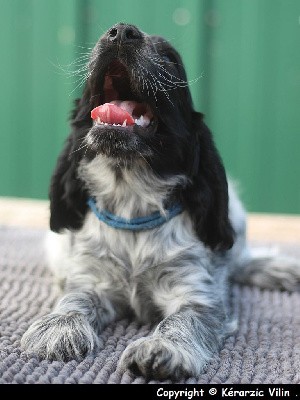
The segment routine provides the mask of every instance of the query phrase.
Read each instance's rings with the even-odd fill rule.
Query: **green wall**
[[[81,93],[80,81],[82,74],[74,72],[83,66],[88,53],[100,35],[115,23],[122,21],[135,23],[144,31],[165,36],[181,52],[188,71],[188,79],[197,81],[191,85],[195,108],[205,113],[207,121],[214,133],[216,141],[230,175],[238,181],[242,197],[250,211],[286,213],[300,213],[300,107],[300,0],[68,0],[0,0],[1,84],[1,97],[0,195],[39,198],[47,198],[49,178],[61,146],[69,130],[67,121],[73,99]]]

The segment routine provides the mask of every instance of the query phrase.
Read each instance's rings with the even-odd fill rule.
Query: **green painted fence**
[[[250,211],[300,214],[300,0],[66,0],[0,0],[1,86],[0,196],[46,198],[50,175],[61,146],[69,131],[67,120],[73,99],[80,94],[82,73],[76,71],[83,67],[87,54],[101,34],[115,23],[122,21],[136,24],[144,31],[166,36],[181,53],[188,71],[188,78],[196,81],[191,88],[196,109],[205,113],[207,121],[214,133],[216,141],[230,175],[239,182],[241,195]]]

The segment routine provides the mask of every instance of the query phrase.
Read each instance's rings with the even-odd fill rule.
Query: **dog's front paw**
[[[67,361],[73,359],[80,360],[87,354],[96,350],[99,346],[99,340],[96,334],[84,315],[75,312],[65,315],[52,313],[45,316],[33,323],[25,333],[21,340],[21,348],[26,351],[34,353],[43,358],[52,360]]]
[[[167,379],[172,379],[176,380],[196,374],[199,366],[197,367],[195,358],[193,360],[193,354],[189,354],[185,351],[179,348],[169,340],[161,337],[150,337],[148,338],[142,338],[130,344],[125,350],[120,360],[119,367],[123,370],[128,369],[138,375],[143,375],[148,379],[152,378],[160,380]]]

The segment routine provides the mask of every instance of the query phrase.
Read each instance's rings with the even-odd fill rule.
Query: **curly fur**
[[[71,122],[72,131],[65,144],[52,177],[50,189],[51,214],[48,247],[49,263],[64,292],[52,313],[34,322],[22,338],[22,347],[45,358],[59,360],[80,359],[89,353],[98,351],[101,347],[100,333],[106,325],[118,318],[133,315],[141,321],[153,323],[153,334],[130,344],[121,357],[119,367],[158,379],[178,379],[185,376],[199,375],[214,353],[219,351],[225,337],[233,331],[235,325],[227,307],[231,276],[246,284],[256,284],[263,287],[293,290],[300,286],[300,264],[287,258],[253,257],[247,245],[245,213],[232,185],[228,185],[223,165],[210,132],[203,120],[203,115],[194,111],[182,60],[174,48],[162,38],[145,34],[133,25],[117,24],[102,36],[92,52],[89,64],[89,75],[82,97],[76,103]],[[93,108],[114,99],[112,95],[123,101],[128,100],[151,107],[153,118],[147,126],[124,127],[94,124],[89,114]],[[164,214],[169,204],[177,201],[183,205],[184,211],[163,225],[146,231],[134,232],[115,229],[98,220],[86,205],[89,195],[94,198],[98,206],[124,218],[132,218],[147,215],[157,210]]]

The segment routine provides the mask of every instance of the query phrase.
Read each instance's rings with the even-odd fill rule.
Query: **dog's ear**
[[[59,157],[53,174],[51,180],[49,193],[50,203],[50,226],[51,230],[58,232],[65,228],[70,229],[79,229],[82,225],[84,216],[87,209],[87,195],[82,183],[77,176],[78,161],[74,155],[74,143],[75,139],[72,134],[66,141],[64,148]]]
[[[225,250],[232,247],[234,239],[234,232],[228,217],[228,187],[227,180],[223,164],[214,143],[211,133],[203,121],[203,114],[192,112],[192,141],[189,147],[191,152],[188,156],[191,163],[188,166],[188,174],[190,178],[191,184],[187,186],[184,192],[184,203],[189,212],[194,223],[195,229],[198,236],[202,241],[212,249]]]
[[[90,111],[91,107],[89,103],[90,95],[90,90],[89,85],[86,85],[81,98],[75,101],[75,107],[71,115],[71,119],[72,132],[66,141],[63,149],[57,161],[51,180],[49,192],[50,204],[50,226],[51,230],[58,232],[65,228],[72,230],[80,229],[87,210],[87,201],[88,195],[83,184],[77,175],[78,166],[81,156],[80,148],[82,141],[92,124],[90,116]]]

